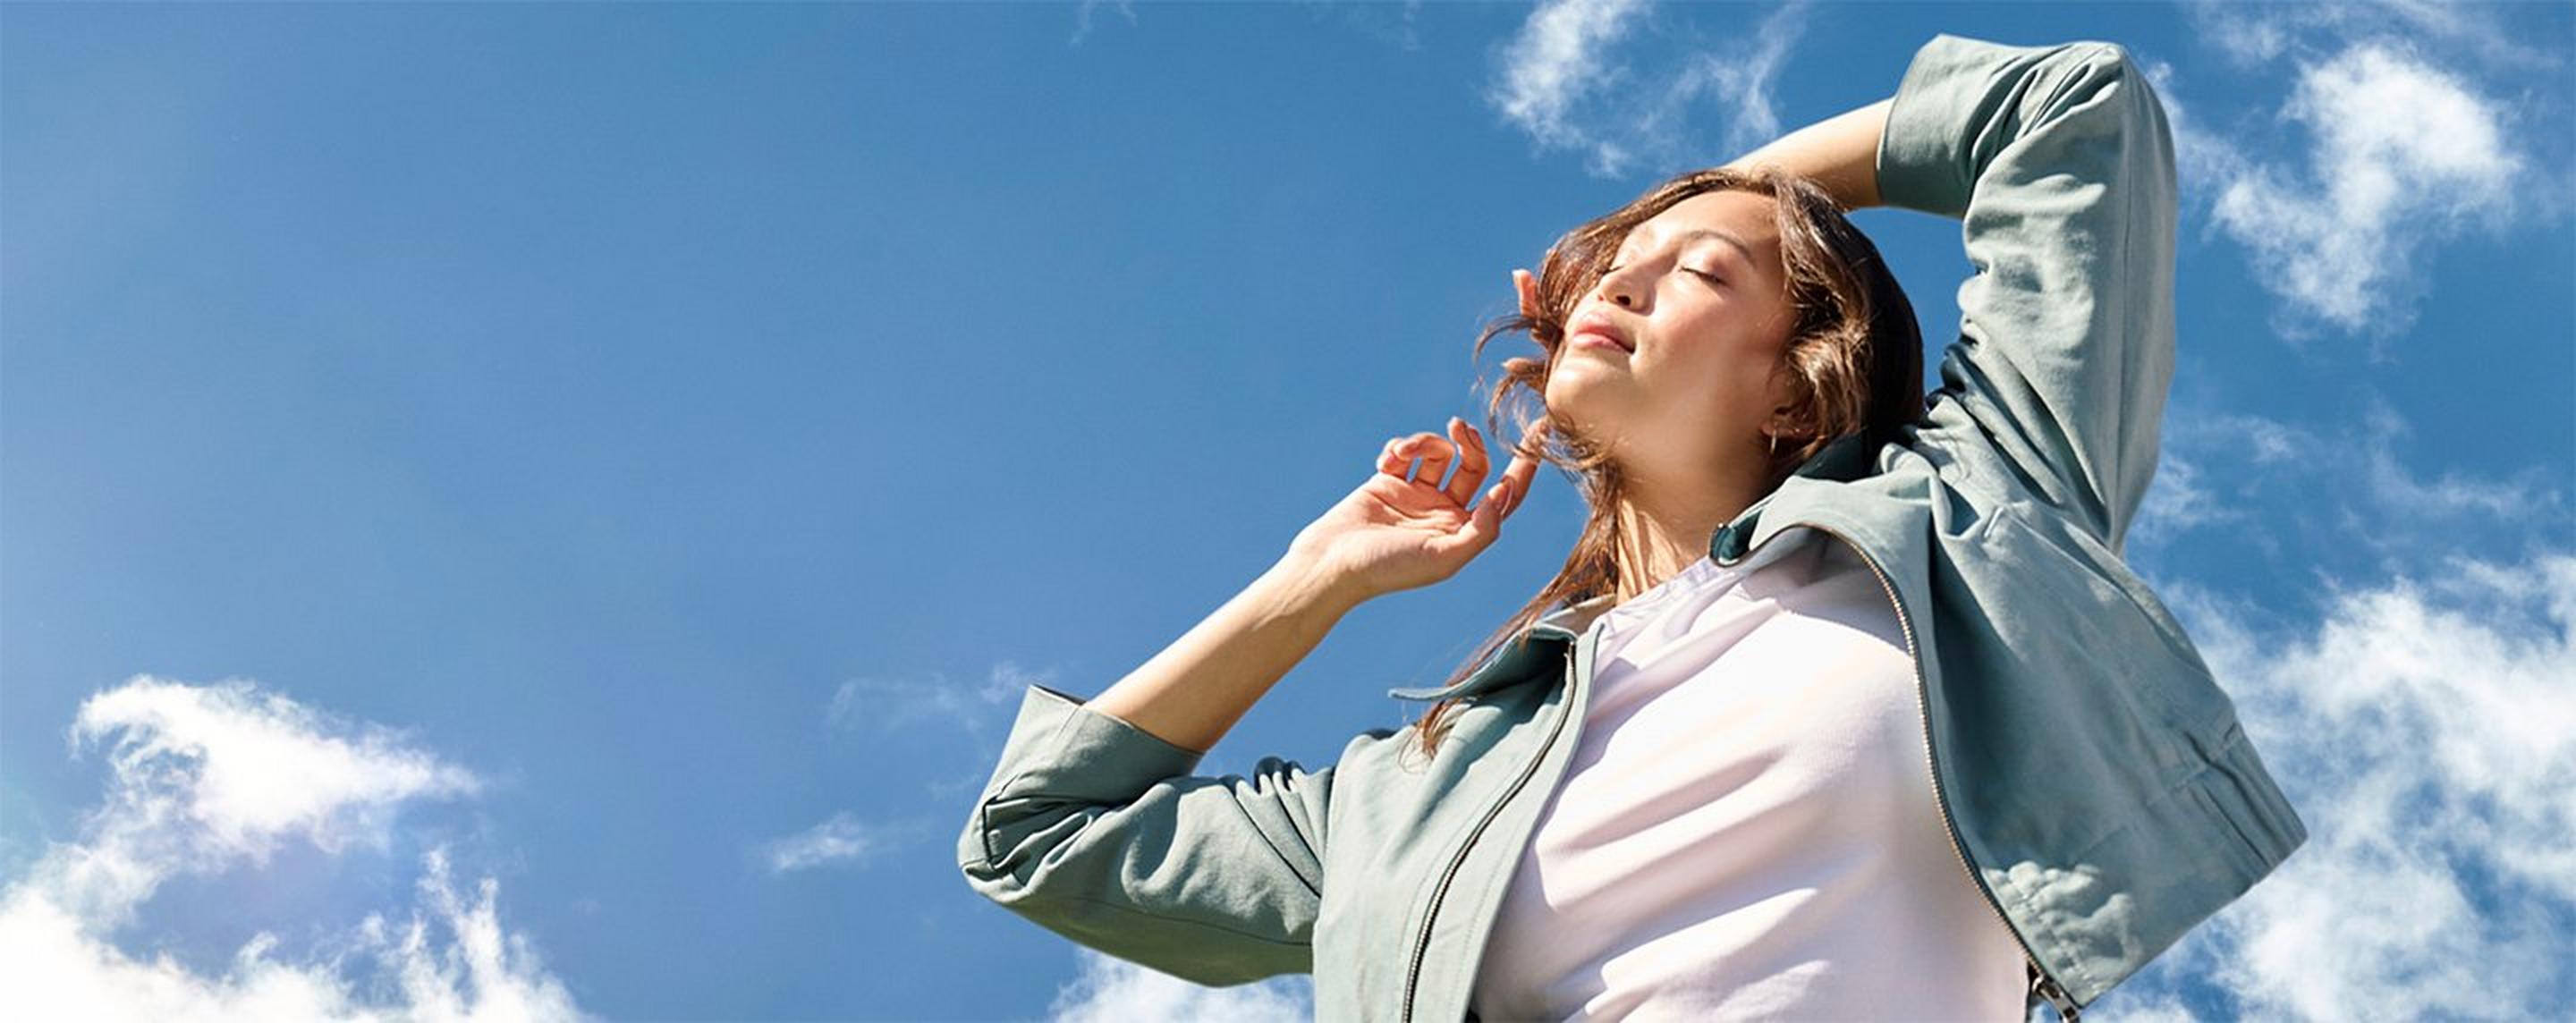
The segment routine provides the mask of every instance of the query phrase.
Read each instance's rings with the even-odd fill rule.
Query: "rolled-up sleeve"
[[[975,806],[959,843],[960,867],[973,888],[1014,912],[1088,946],[1202,984],[1231,984],[1311,969],[1311,934],[1320,906],[1324,820],[1333,771],[1306,772],[1291,762],[1268,758],[1247,776],[1196,777],[1198,756],[1051,690],[1033,687],[1026,695],[994,776]]]
[[[1929,402],[1926,443],[1953,445],[1992,482],[2059,508],[2117,549],[2156,469],[2160,420],[2173,369],[2176,185],[2170,133],[2160,100],[2123,47],[2098,41],[2024,48],[1941,34],[1919,49],[1902,79],[1880,141],[1877,172],[1886,204],[1960,219],[1972,276],[1959,288],[1960,332],[1940,362],[1940,385]]]

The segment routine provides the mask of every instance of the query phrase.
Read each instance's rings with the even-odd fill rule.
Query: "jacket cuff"
[[[2032,47],[2011,46],[1943,33],[1921,46],[1912,59],[1894,96],[1878,148],[1876,168],[1882,204],[1957,218],[1964,217],[1979,170],[1994,154],[1978,148],[2000,149],[2011,137],[1981,130],[1988,125],[2010,125],[2010,117],[1998,117],[1998,107],[2021,102],[2023,71],[2064,46]]]
[[[1031,794],[1122,802],[1166,779],[1191,774],[1203,755],[1157,738],[1116,717],[1093,710],[1072,696],[1034,685],[1027,690],[987,796],[992,799]]]

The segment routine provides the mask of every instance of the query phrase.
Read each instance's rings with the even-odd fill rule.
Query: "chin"
[[[1569,437],[1605,437],[1604,428],[1615,434],[1623,405],[1620,391],[1585,381],[1552,378],[1546,396],[1547,413],[1558,432]]]
[[[1544,396],[1550,410],[1562,410],[1568,415],[1581,417],[1588,411],[1597,412],[1632,403],[1622,400],[1633,393],[1632,387],[1606,366],[1565,363],[1558,366],[1550,375]]]

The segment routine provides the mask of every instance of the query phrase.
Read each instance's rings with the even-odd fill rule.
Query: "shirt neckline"
[[[1740,574],[1735,568],[1718,564],[1713,558],[1703,557],[1625,602],[1608,608],[1601,617],[1615,615],[1632,616],[1669,600],[1674,593],[1697,588],[1703,581],[1720,580]]]

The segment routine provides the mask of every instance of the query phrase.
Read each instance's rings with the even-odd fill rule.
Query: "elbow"
[[[959,836],[957,853],[960,872],[971,887],[992,901],[1014,907],[1032,897],[1042,887],[1056,887],[1048,881],[1062,861],[1082,845],[1098,807],[1071,800],[1010,796],[989,792],[975,806]]]
[[[2108,79],[2145,77],[2142,67],[2127,48],[2119,43],[2101,40],[2078,40],[2059,45],[2053,57],[2057,62],[2078,67],[2072,74]]]
[[[2129,50],[2120,43],[2097,40],[2088,40],[2069,44],[2070,48],[2080,51],[2085,55],[2085,59],[2101,66],[2117,69],[2124,72],[2135,71],[2137,67]]]
[[[2159,127],[2163,122],[2163,106],[2150,73],[2125,46],[2117,43],[2093,41],[2066,44],[2063,59],[2077,66],[2070,72],[2072,87],[2087,92],[2108,88],[2114,89],[2131,104],[2153,110]]]
[[[2057,116],[2082,120],[2093,126],[2085,130],[2114,136],[2131,155],[2132,179],[2143,185],[2151,181],[2162,186],[2162,194],[2171,197],[2175,191],[2175,145],[2168,116],[2151,76],[2125,46],[2109,42],[2088,41],[2064,44],[2053,58],[2063,66],[2052,106]]]
[[[960,871],[966,882],[980,894],[997,902],[1010,903],[1026,889],[1026,879],[1011,866],[1019,858],[1012,854],[1010,836],[992,811],[994,800],[988,795],[975,804],[957,839],[957,858]]]
[[[979,802],[970,815],[957,840],[957,861],[959,870],[965,882],[980,894],[993,898],[994,894],[987,886],[996,876],[993,866],[983,804]]]

